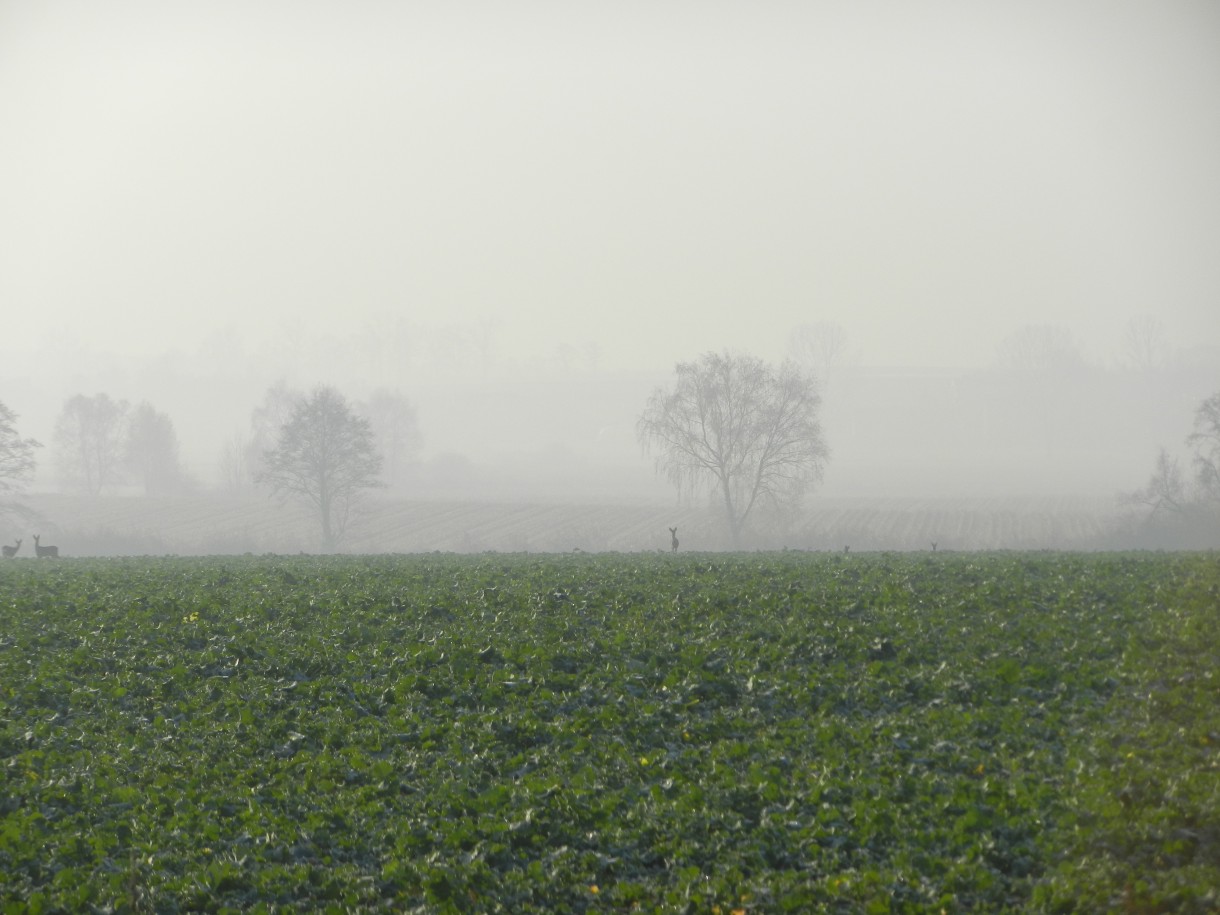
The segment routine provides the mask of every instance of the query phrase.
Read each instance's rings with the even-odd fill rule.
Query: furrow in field
[[[683,552],[729,549],[722,519],[715,507],[699,506],[428,502],[371,502],[364,513],[354,518],[343,547],[345,552],[614,551],[669,551],[669,527],[677,526]],[[746,548],[824,550],[928,550],[934,540],[944,550],[1013,549],[1079,549],[1102,543],[1116,515],[1112,505],[1096,498],[992,499],[838,499],[812,500],[803,516],[775,529],[756,528]],[[308,507],[259,497],[218,499],[205,497],[161,500],[123,497],[93,499],[41,494],[28,500],[40,519],[0,533],[1,540],[42,532],[45,542],[58,542],[64,555],[182,552],[187,553],[316,552],[319,534],[317,520]]]

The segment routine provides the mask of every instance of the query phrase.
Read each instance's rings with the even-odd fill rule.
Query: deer
[[[4,545],[1,549],[5,558],[14,558],[18,551],[19,551],[23,541],[17,538],[15,546]]]
[[[679,541],[677,535],[677,528],[672,526],[669,530],[671,534],[671,552],[677,552],[679,547]]]
[[[58,546],[42,546],[39,541],[41,535],[35,534],[34,536],[36,556],[39,558],[50,558],[59,559]]]

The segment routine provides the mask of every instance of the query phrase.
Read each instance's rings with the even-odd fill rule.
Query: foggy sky
[[[253,341],[272,339],[294,320],[314,334],[403,315],[418,323],[498,322],[499,346],[528,356],[595,342],[606,365],[648,368],[728,345],[778,357],[794,324],[837,320],[870,364],[969,365],[990,360],[998,337],[1016,324],[1052,321],[1108,344],[1128,316],[1156,311],[1180,344],[1220,330],[1220,8],[1207,2],[955,3],[208,3],[5,3],[0,6],[0,289],[7,337],[32,344],[64,329],[100,348],[149,353],[226,327]]]
[[[1174,348],[1220,344],[1220,6],[1203,0],[986,3],[626,2],[613,4],[428,2],[0,3],[0,352],[67,386],[86,356],[134,365],[155,390],[157,368],[204,361],[236,371],[267,354],[343,388],[336,365],[352,367],[365,386],[403,383],[402,367],[478,381],[479,359],[453,359],[452,334],[516,367],[573,363],[600,370],[666,374],[674,362],[727,346],[779,359],[796,324],[831,320],[846,329],[857,365],[987,366],[1004,335],[1022,324],[1057,323],[1076,336],[1091,359],[1111,359],[1128,318],[1157,314]],[[19,413],[31,411],[13,391],[0,393]],[[238,417],[262,394],[258,378]]]

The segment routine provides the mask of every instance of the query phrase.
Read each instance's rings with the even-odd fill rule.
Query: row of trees
[[[121,486],[137,487],[148,496],[174,495],[195,487],[181,463],[178,437],[171,418],[145,401],[134,407],[101,392],[93,396],[76,395],[65,402],[54,427],[53,461],[62,486],[93,497]],[[225,487],[236,491],[254,485],[287,421],[307,395],[280,384],[269,389],[263,403],[252,412],[250,435],[237,435],[226,445],[222,460]],[[413,406],[398,394],[380,390],[358,408],[374,430],[383,467],[381,482],[390,487],[399,482],[421,441]],[[28,482],[36,467],[35,450],[42,447],[40,442],[16,436],[15,415],[5,407],[4,420],[10,444],[1,455],[0,486],[15,486],[18,480]]]
[[[776,368],[750,356],[708,353],[696,361],[677,365],[675,387],[654,391],[636,425],[641,444],[656,455],[657,468],[684,492],[706,492],[720,503],[733,546],[739,546],[751,518],[759,511],[791,512],[821,475],[828,454],[818,419],[820,399],[815,378],[789,361]],[[364,493],[382,484],[383,459],[377,448],[373,420],[356,413],[336,390],[323,387],[302,398],[271,392],[265,413],[277,414],[286,403],[290,405],[274,446],[263,451],[262,465],[254,477],[282,496],[311,504],[320,522],[322,543],[327,550],[337,545]],[[388,429],[409,435],[414,420],[390,399],[376,415]]]
[[[165,494],[179,489],[185,478],[179,462],[177,440],[170,418],[145,402],[133,409],[124,401],[115,401],[105,394],[91,396],[77,395],[67,401],[56,423],[55,436],[60,474],[87,494],[97,495],[106,487],[122,481],[135,481],[149,494]],[[36,469],[35,451],[43,445],[34,439],[21,437],[16,430],[16,414],[0,402],[0,496],[8,497],[26,485]]]
[[[751,521],[763,512],[782,517],[796,512],[804,496],[821,478],[829,454],[819,419],[821,400],[816,374],[790,360],[776,367],[748,355],[708,353],[694,361],[677,364],[673,386],[654,390],[638,419],[636,433],[643,448],[655,457],[657,470],[683,492],[705,494],[721,507],[731,543],[740,548]],[[337,547],[365,492],[384,485],[386,442],[398,441],[388,452],[397,455],[419,442],[413,409],[400,396],[381,393],[358,411],[333,387],[320,387],[307,395],[281,386],[272,389],[253,415],[251,438],[233,449],[232,458],[259,485],[284,498],[304,501],[315,509],[324,549]],[[55,430],[60,451],[88,492],[99,492],[122,467],[138,474],[148,492],[179,477],[172,423],[146,403],[133,410],[99,395],[73,398],[66,405]],[[1177,461],[1163,450],[1147,487],[1127,496],[1129,503],[1146,507],[1152,523],[1168,517],[1214,527],[1220,516],[1220,396],[1219,392],[1200,404],[1187,443],[1192,450],[1193,477],[1188,478]],[[0,403],[0,497],[13,491],[32,475],[37,442],[17,435],[14,415]]]
[[[694,362],[678,363],[674,388],[654,390],[637,422],[637,433],[643,448],[656,454],[657,468],[684,492],[706,492],[720,504],[732,543],[739,547],[750,520],[757,512],[792,512],[821,476],[828,454],[818,417],[820,398],[815,377],[789,361],[777,368],[751,356],[709,353]],[[335,389],[322,387],[305,397],[287,398],[291,405],[273,447],[266,450],[255,479],[282,496],[311,504],[319,520],[323,546],[329,550],[339,542],[364,492],[380,485],[383,459],[377,448],[373,421],[355,412]],[[277,413],[287,399],[273,392],[268,412]],[[401,410],[392,410],[389,428],[403,431]]]
[[[101,392],[92,396],[77,395],[67,400],[55,426],[56,453],[61,477],[86,494],[97,495],[109,487],[123,483],[135,483],[148,495],[167,495],[180,491],[187,483],[180,461],[178,441],[171,418],[145,401],[133,408],[125,401],[113,399]]]
[[[376,447],[372,421],[356,414],[338,391],[323,386],[307,396],[280,391],[286,414],[276,425],[274,443],[262,453],[255,480],[280,496],[303,499],[317,510],[324,549],[333,549],[339,542],[363,491],[381,485],[382,458]],[[62,472],[76,481],[83,492],[96,496],[106,487],[134,475],[148,493],[158,494],[175,490],[184,478],[178,460],[177,440],[170,418],[144,402],[133,410],[125,403],[101,394],[90,397],[79,394],[67,401],[54,429]],[[0,509],[20,510],[11,499],[29,483],[36,467],[36,452],[42,444],[17,432],[16,414],[0,402]],[[264,416],[256,411],[256,423]]]
[[[643,448],[655,456],[657,469],[683,492],[705,494],[720,505],[733,547],[740,548],[751,520],[760,512],[782,517],[797,512],[805,495],[820,480],[829,455],[819,419],[821,401],[817,377],[790,360],[776,367],[744,354],[708,353],[694,361],[677,364],[673,387],[655,389],[638,419],[636,433]],[[266,463],[258,478],[282,495],[305,500],[317,508],[324,546],[333,547],[343,531],[362,492],[378,485],[382,465],[370,420],[356,415],[334,389],[322,388],[297,403],[281,429],[276,446],[265,453]],[[1203,402],[1196,411],[1193,431],[1185,441],[1192,450],[1193,476],[1189,482],[1176,461],[1163,450],[1148,486],[1127,498],[1148,508],[1154,523],[1168,513],[1179,524],[1215,538],[1220,529],[1220,391]]]
[[[696,361],[677,364],[675,386],[654,391],[638,420],[637,433],[642,446],[656,457],[657,468],[685,493],[705,492],[722,507],[729,537],[738,546],[751,520],[762,512],[791,512],[820,477],[828,455],[818,418],[820,399],[816,377],[790,360],[777,368],[750,356],[709,352]],[[420,442],[413,408],[399,395],[379,391],[358,411],[333,387],[319,387],[307,395],[280,385],[269,390],[262,405],[253,412],[250,437],[234,439],[225,451],[226,472],[235,483],[246,478],[283,498],[301,500],[315,509],[324,549],[337,547],[364,495],[401,471],[386,460],[401,462]],[[173,426],[168,417],[145,402],[133,410],[125,403],[102,395],[73,397],[65,405],[55,431],[61,471],[91,495],[133,476],[150,493],[170,492],[183,481]],[[14,416],[6,407],[0,415],[0,483],[14,490],[33,474],[37,442],[17,436]]]
[[[1057,324],[1027,324],[1015,328],[998,341],[994,355],[996,367],[1007,371],[1047,373],[1052,375],[1080,371],[1089,366],[1083,344],[1068,328]],[[789,335],[788,352],[795,361],[815,372],[825,389],[837,368],[852,360],[847,331],[838,323],[823,321],[798,325]],[[1152,314],[1132,317],[1123,327],[1116,363],[1119,367],[1144,373],[1170,366],[1174,353],[1167,327],[1162,320]]]
[[[378,391],[363,408],[369,415],[359,415],[334,387],[320,387],[308,395],[279,384],[269,390],[262,404],[253,411],[250,437],[236,440],[227,452],[228,472],[281,496],[300,499],[314,506],[319,520],[322,546],[329,551],[339,544],[363,492],[387,484],[382,474],[388,462],[392,473],[399,474],[406,455],[420,444],[414,409],[399,395]],[[85,494],[96,495],[117,484],[135,482],[149,495],[165,495],[183,490],[187,480],[179,462],[177,437],[171,419],[145,402],[133,409],[127,403],[100,393],[93,396],[77,395],[67,401],[54,427],[59,473]],[[37,441],[16,436],[15,415],[3,407],[3,438],[0,442],[0,479],[11,493],[28,482],[34,471]],[[374,428],[381,430],[381,449]]]

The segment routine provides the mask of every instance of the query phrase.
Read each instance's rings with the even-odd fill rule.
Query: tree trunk
[[[732,549],[736,551],[740,550],[741,535],[740,524],[727,481],[721,484]]]
[[[334,539],[331,524],[331,497],[324,481],[320,487],[319,500],[319,508],[322,532],[322,544],[324,552],[332,552],[334,548]]]

